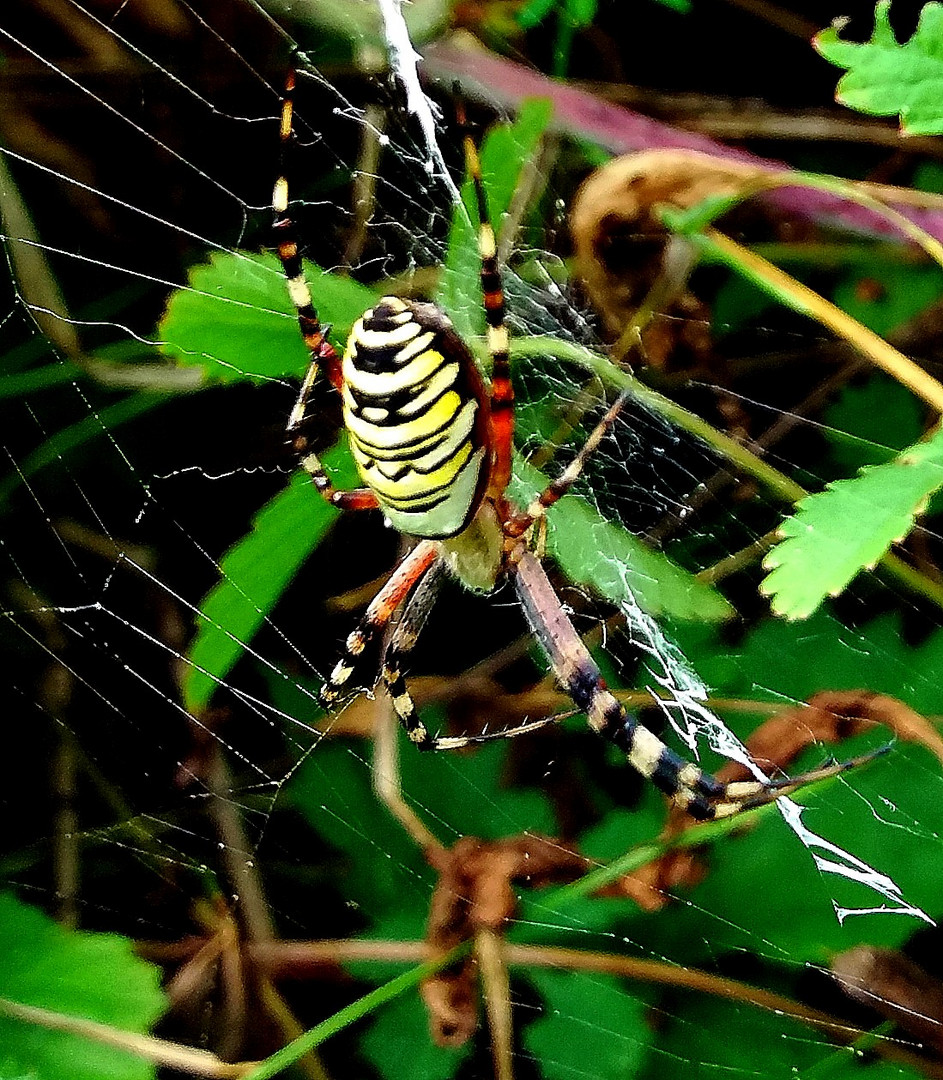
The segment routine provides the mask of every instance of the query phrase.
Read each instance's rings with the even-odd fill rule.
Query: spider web
[[[252,5],[63,4],[47,12],[14,5],[0,17],[0,46],[6,59],[0,187],[9,276],[3,308],[5,652],[9,768],[4,883],[20,900],[88,930],[123,934],[173,975],[178,1009],[157,1031],[169,1040],[241,1061],[260,1056],[421,961],[426,914],[456,884],[420,850],[423,829],[444,849],[470,836],[492,844],[484,881],[515,837],[535,862],[546,835],[559,879],[576,850],[586,874],[659,839],[665,809],[579,721],[469,754],[421,757],[390,739],[385,701],[365,695],[335,718],[322,715],[316,692],[375,583],[401,553],[399,538],[372,518],[331,519],[285,455],[283,428],[306,362],[276,261],[257,258],[268,247],[279,93],[295,37],[305,49],[289,174],[308,255],[332,276],[314,281],[322,311],[357,309],[360,286],[457,297],[456,319],[478,317],[460,304],[469,269],[455,253],[464,216],[453,207],[463,163],[447,95],[417,86],[397,3],[365,21],[290,24]],[[793,805],[761,812],[757,828],[712,842],[708,853],[615,899],[514,881],[522,900],[508,927],[515,1076],[785,1075],[818,1068],[857,1072],[854,1032],[871,1031],[872,1073],[906,1074],[936,1017],[928,1004],[922,1036],[878,1027],[881,1017],[834,990],[828,961],[855,948],[930,950],[916,931],[937,915],[939,764],[920,742],[901,740],[880,762],[815,790],[802,820]],[[692,576],[760,541],[782,519],[783,504],[649,404],[632,399],[550,533],[555,585],[610,678],[670,739],[714,768],[770,713],[822,691],[864,690],[898,699],[922,717],[938,714],[939,610],[879,574],[800,624],[772,619],[756,598],[757,564],[726,593],[737,619],[688,619],[653,602],[626,546],[638,535]],[[505,279],[514,339],[549,337],[562,345],[517,358],[519,493],[562,468],[601,414],[609,388],[580,358],[601,340],[602,327],[566,281],[565,170],[537,153],[522,181],[538,211],[518,206]],[[510,587],[486,601],[447,586],[414,659],[415,691],[429,723],[459,731],[534,717],[538,701],[566,714],[530,645]],[[462,1048],[432,1047],[424,1007],[412,988],[320,1048],[327,1075],[492,1075],[487,1025]],[[809,390],[777,384],[771,398],[709,371],[686,381],[691,408],[734,402],[744,416],[826,442],[841,426],[839,413],[797,410]],[[828,334],[765,306],[729,335],[734,361],[761,368],[779,354],[814,357],[833,346]],[[282,1007],[258,1006],[254,979],[227,965],[221,937],[235,926],[242,964],[271,980]],[[767,460],[787,474],[815,468],[808,451],[788,438],[767,448]],[[334,403],[324,395],[326,460],[344,477]],[[398,784],[413,834],[380,803],[374,788]],[[843,413],[867,411],[875,377],[844,392]],[[676,336],[705,321],[665,307],[655,317]],[[851,978],[881,1002],[887,984],[856,969]],[[917,530],[930,562],[938,540],[932,515]],[[742,987],[782,992],[761,1011]],[[846,745],[812,748],[802,760],[810,768]],[[842,1029],[809,1026],[810,1002]],[[856,754],[889,739],[879,732],[848,744]],[[252,632],[222,616],[241,601]],[[201,968],[202,947],[224,958]],[[831,477],[802,475],[811,490]]]

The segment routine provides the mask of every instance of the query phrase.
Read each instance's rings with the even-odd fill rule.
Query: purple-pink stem
[[[527,97],[550,98],[555,109],[551,126],[559,132],[588,139],[618,155],[656,149],[687,149],[779,172],[792,171],[783,162],[758,157],[744,150],[729,147],[706,136],[686,132],[623,107],[606,102],[585,91],[562,83],[480,48],[463,47],[445,38],[425,46],[422,64],[423,75],[449,87],[457,81],[466,95],[513,114]],[[763,197],[791,213],[816,218],[826,218],[844,227],[872,235],[901,236],[894,224],[874,211],[830,193],[806,186],[766,192]],[[943,211],[896,205],[895,210],[943,243]]]

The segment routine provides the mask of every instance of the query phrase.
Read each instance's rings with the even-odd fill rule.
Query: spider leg
[[[331,706],[344,696],[347,684],[359,658],[371,640],[388,626],[394,614],[438,557],[438,544],[426,539],[412,549],[394,570],[382,588],[369,605],[357,628],[348,635],[342,654],[321,691],[320,697],[324,705]]]
[[[381,676],[388,690],[393,707],[399,721],[405,729],[410,740],[422,749],[433,749],[436,742],[420,719],[414,702],[407,688],[403,672],[403,663],[413,649],[433,607],[444,579],[445,566],[441,559],[432,564],[415,588],[406,605],[401,619],[395,630],[381,668]]]
[[[368,487],[341,492],[334,488],[318,457],[311,449],[305,423],[308,404],[323,362],[335,382],[339,376],[340,361],[321,324],[305,277],[293,220],[288,212],[288,183],[286,173],[286,156],[292,133],[292,123],[295,74],[293,69],[287,74],[280,121],[280,171],[273,190],[272,205],[274,217],[273,229],[277,242],[278,255],[284,271],[291,300],[296,310],[300,329],[311,359],[287,427],[290,443],[319,493],[325,500],[341,509],[373,509],[377,507],[376,497]]]
[[[827,766],[791,779],[722,783],[692,763],[687,762],[628,714],[620,702],[609,692],[598,668],[569,619],[538,559],[530,551],[523,551],[515,577],[517,591],[529,623],[549,659],[552,670],[597,733],[610,740],[625,753],[629,764],[696,819],[703,820],[726,817],[775,800],[810,782],[848,770],[869,757]]]
[[[432,565],[415,588],[407,603],[389,646],[382,667],[382,678],[388,690],[393,707],[399,721],[405,729],[410,740],[422,751],[454,750],[529,733],[556,722],[557,717],[548,717],[509,729],[468,736],[432,736],[421,719],[406,684],[402,664],[414,647],[436,600],[445,576],[445,564],[440,560]]]
[[[589,458],[595,451],[613,426],[629,397],[629,392],[625,389],[618,396],[597,424],[573,459],[560,476],[555,479],[533,500],[524,513],[514,514],[507,526],[507,533],[512,536],[520,536],[536,521],[542,519],[550,507],[569,491],[581,474]]]
[[[459,101],[457,108],[459,126],[464,127],[464,148],[467,171],[473,181],[479,220],[478,244],[481,262],[480,278],[487,323],[487,343],[492,362],[490,404],[493,458],[489,488],[496,497],[503,498],[511,476],[514,418],[514,393],[511,378],[505,296],[498,261],[495,231],[491,221],[483,182],[479,155],[466,120],[463,106]]]

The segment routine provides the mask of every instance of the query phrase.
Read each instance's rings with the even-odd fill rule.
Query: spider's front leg
[[[294,221],[289,212],[289,192],[285,164],[292,133],[293,99],[296,75],[291,69],[286,79],[280,122],[280,173],[275,183],[272,196],[273,230],[276,239],[278,256],[283,268],[291,301],[296,311],[299,327],[310,357],[310,363],[288,423],[287,432],[290,443],[319,493],[325,500],[343,510],[376,509],[378,504],[374,493],[367,487],[345,491],[335,489],[316,453],[312,450],[308,434],[307,407],[324,366],[333,385],[339,386],[341,375],[339,357],[327,338],[327,329],[321,325],[305,276]]]
[[[694,764],[686,761],[627,713],[623,705],[608,691],[599,669],[572,624],[537,558],[530,551],[523,551],[514,576],[518,594],[530,624],[549,659],[554,674],[595,731],[615,744],[625,753],[629,764],[694,818],[704,820],[727,817],[774,800],[810,782],[845,771],[857,764],[858,760],[830,765],[792,779],[723,783]]]

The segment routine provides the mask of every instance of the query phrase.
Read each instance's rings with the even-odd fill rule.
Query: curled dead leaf
[[[439,876],[431,902],[426,936],[433,956],[441,956],[484,929],[502,933],[507,920],[513,915],[517,900],[513,884],[541,885],[572,880],[587,872],[587,859],[568,847],[550,839],[532,834],[491,842],[465,836],[451,848],[427,853]],[[422,983],[422,995],[429,1013],[432,1037],[438,1045],[459,1046],[476,1030],[478,1019],[477,971],[474,956],[468,956]]]
[[[590,300],[603,319],[608,335],[619,337],[637,317],[640,308],[656,299],[660,317],[643,328],[644,352],[649,362],[658,369],[699,366],[708,361],[710,351],[709,308],[685,287],[693,258],[685,240],[673,236],[661,222],[660,207],[667,205],[684,211],[711,197],[736,195],[770,175],[764,168],[685,150],[656,150],[616,158],[591,174],[578,191],[569,215],[577,275],[583,280]]]

